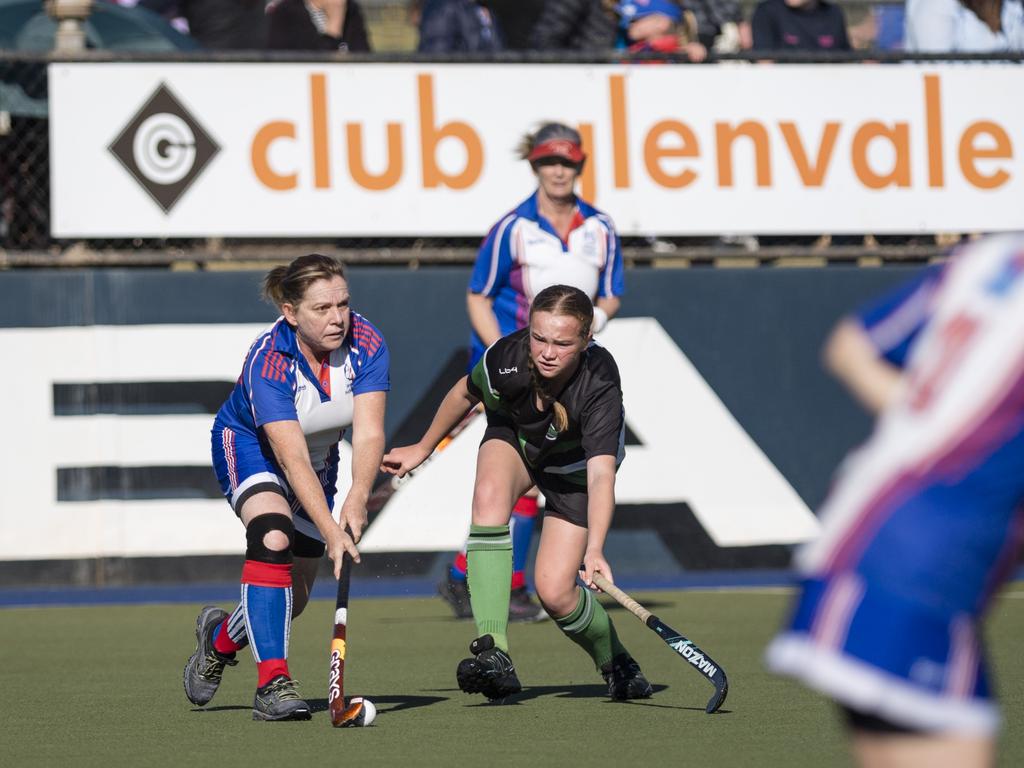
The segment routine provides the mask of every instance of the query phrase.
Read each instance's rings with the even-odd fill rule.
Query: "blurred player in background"
[[[537,190],[494,226],[480,248],[469,287],[467,309],[472,329],[470,371],[486,349],[501,337],[525,326],[533,297],[548,286],[559,284],[574,286],[588,295],[594,303],[594,333],[599,333],[619,309],[624,286],[621,247],[611,218],[576,196],[574,189],[585,161],[579,132],[561,123],[548,123],[523,138],[519,148],[520,158],[528,160],[539,184]],[[526,588],[525,569],[538,508],[538,493],[533,488],[514,503],[512,528],[514,565],[511,583],[510,619],[526,621],[545,619],[546,613],[532,600]],[[467,589],[467,559],[464,551],[456,557],[438,591],[460,619],[472,616]]]
[[[384,457],[383,469],[401,477],[421,464],[469,409],[483,402],[488,424],[478,455],[470,534],[467,546],[472,610],[479,636],[469,645],[473,657],[461,661],[456,675],[461,690],[498,700],[522,690],[508,651],[508,586],[513,567],[513,544],[509,526],[512,503],[534,484],[546,495],[545,519],[535,566],[535,585],[544,607],[564,633],[588,653],[608,685],[609,695],[616,700],[650,697],[652,688],[618,638],[613,623],[590,589],[578,588],[577,575],[591,588],[594,571],[613,578],[602,551],[615,507],[614,488],[617,468],[624,456],[624,417],[619,372],[610,352],[591,342],[595,311],[587,294],[572,286],[556,285],[539,292],[531,307],[528,326],[496,341],[484,353],[470,375],[460,379],[447,394],[425,435],[417,444],[393,449]]]
[[[283,315],[252,344],[234,390],[217,414],[212,432],[213,465],[225,496],[245,527],[247,547],[241,580],[241,601],[230,615],[216,606],[205,606],[196,621],[197,648],[184,669],[184,685],[187,698],[198,707],[209,703],[219,686],[225,665],[236,665],[236,652],[250,644],[259,673],[252,717],[259,720],[309,719],[311,710],[299,695],[288,671],[287,654],[291,622],[304,609],[324,552],[332,559],[336,578],[345,552],[360,560],[356,545],[367,522],[366,502],[383,454],[386,392],[390,389],[388,348],[373,324],[350,309],[350,295],[342,264],[335,259],[313,253],[270,271],[264,279],[264,295]],[[352,431],[352,483],[341,508],[339,525],[331,516],[340,460],[339,443],[350,426]]]
[[[857,759],[863,766],[983,766],[993,764],[998,716],[982,651],[980,625],[993,595],[1015,566],[1024,520],[1024,236],[1000,236],[966,246],[939,269],[929,270],[907,287],[840,324],[825,350],[829,365],[861,400],[881,413],[870,440],[845,461],[821,513],[824,533],[797,555],[804,581],[787,629],[768,647],[769,667],[795,677],[836,700],[846,715]]]

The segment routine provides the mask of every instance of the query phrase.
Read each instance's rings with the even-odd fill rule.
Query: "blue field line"
[[[239,586],[237,582],[200,583],[148,585],[94,588],[84,587],[0,588],[0,607],[40,607],[196,603],[228,604],[239,599]],[[663,578],[622,576],[617,582],[626,591],[643,591],[718,588],[752,588],[785,586],[793,583],[792,573],[784,570],[748,570],[744,571],[718,571],[683,573]],[[432,580],[416,577],[380,577],[372,579],[352,578],[350,595],[354,598],[380,598],[425,597],[436,595],[436,585]],[[313,599],[334,599],[335,584],[329,580],[320,580],[314,587],[312,594]]]

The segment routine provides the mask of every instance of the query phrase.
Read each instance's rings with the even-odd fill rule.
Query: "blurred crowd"
[[[140,7],[159,15],[207,49],[336,50],[367,53],[374,50],[369,15],[384,8],[401,8],[401,23],[419,33],[409,47],[428,54],[491,53],[504,50],[676,52],[695,62],[706,59],[708,52],[890,50],[933,52],[995,52],[1024,50],[1024,0],[907,0],[903,2],[830,2],[822,0],[625,0],[322,0],[119,0],[118,5]]]

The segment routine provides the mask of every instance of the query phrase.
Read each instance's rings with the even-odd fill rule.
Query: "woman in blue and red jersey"
[[[849,724],[855,758],[866,768],[900,765],[993,766],[999,717],[982,643],[982,624],[996,592],[1016,566],[1024,531],[1024,235],[1007,235],[968,244],[942,266],[924,272],[912,282],[841,322],[825,349],[828,366],[863,404],[880,415],[869,440],[845,459],[821,512],[822,534],[800,551],[796,563],[803,581],[787,625],[768,649],[768,665],[835,699]]]
[[[366,503],[383,453],[386,392],[390,389],[388,347],[371,322],[351,310],[348,284],[340,261],[313,253],[270,271],[264,279],[264,296],[279,308],[282,316],[254,341],[234,390],[217,414],[212,431],[213,464],[223,492],[246,529],[247,550],[241,580],[241,601],[230,615],[215,606],[204,607],[196,622],[197,648],[183,671],[186,696],[198,707],[210,702],[221,680],[224,666],[236,664],[235,653],[250,644],[259,673],[252,717],[259,720],[309,719],[311,710],[298,694],[288,671],[287,652],[291,621],[305,607],[320,559],[326,551],[333,562],[336,578],[345,552],[360,561],[356,545],[367,522]],[[352,482],[340,510],[340,524],[331,516],[340,459],[339,444],[348,428],[352,428]]]
[[[533,297],[549,286],[563,284],[581,289],[594,304],[594,333],[599,333],[619,309],[624,288],[622,255],[619,239],[610,217],[575,195],[575,186],[586,160],[579,133],[566,125],[551,122],[524,137],[519,147],[520,158],[528,160],[537,180],[537,190],[491,228],[478,253],[467,296],[467,310],[472,328],[470,371],[486,348],[505,335],[526,326]],[[511,586],[510,619],[520,621],[546,619],[546,613],[530,598],[525,581],[525,568],[538,508],[538,497],[535,489],[516,502],[512,520],[514,564]],[[438,586],[441,595],[461,619],[472,616],[466,584],[466,555],[462,551],[451,565],[447,579]]]

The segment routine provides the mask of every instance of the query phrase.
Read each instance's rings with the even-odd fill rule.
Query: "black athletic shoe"
[[[457,669],[457,679],[460,689],[467,693],[483,693],[490,701],[499,700],[521,691],[522,687],[516,675],[515,668],[508,654],[495,646],[492,636],[488,634],[474,640],[470,645],[470,651],[474,657],[462,660]]]
[[[509,616],[509,621],[534,622],[541,621],[549,618],[544,608],[535,601],[524,586],[511,591],[510,595]]]
[[[653,692],[652,687],[643,674],[637,662],[627,654],[619,654],[608,664],[603,665],[601,672],[608,687],[609,696],[614,700],[622,701],[632,699],[649,698]]]
[[[449,604],[457,618],[462,619],[472,618],[472,612],[467,581],[454,579],[449,572],[445,580],[439,583],[437,589],[443,600]]]
[[[308,720],[312,717],[309,705],[302,699],[297,690],[295,681],[283,675],[279,675],[263,686],[258,688],[254,698],[253,719],[265,721],[298,720]]]

